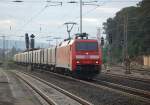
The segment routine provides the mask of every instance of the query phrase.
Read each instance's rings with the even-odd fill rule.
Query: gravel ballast
[[[148,101],[146,101],[138,97],[131,96],[126,94],[117,92],[110,89],[104,88],[96,88],[96,87],[85,84],[69,79],[56,76],[48,73],[42,72],[37,72],[33,71],[35,72],[27,72],[29,73],[40,78],[45,80],[58,86],[78,96],[94,104],[95,105],[150,105],[150,102]]]

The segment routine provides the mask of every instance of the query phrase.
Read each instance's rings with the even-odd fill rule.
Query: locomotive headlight
[[[81,62],[77,61],[75,62],[78,64]]]
[[[97,64],[98,64],[98,61],[94,62]]]

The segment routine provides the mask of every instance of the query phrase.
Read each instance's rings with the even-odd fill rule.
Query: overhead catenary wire
[[[40,15],[46,8],[48,8],[47,4],[46,6],[43,7],[45,8],[43,8],[37,13],[30,18],[22,27],[17,30],[17,31],[21,31],[22,30],[29,24],[33,21],[33,19],[37,18],[39,14]]]
[[[18,28],[20,29],[16,31],[21,31],[23,29],[29,24],[33,21],[33,19],[37,18],[38,16],[39,15],[47,8],[50,6],[57,6],[57,4],[53,4],[51,5],[49,4],[48,6],[48,4],[44,6],[45,7],[41,9],[38,13],[33,16],[20,28]],[[43,2],[51,3],[61,3],[62,6],[62,3],[67,3],[65,2],[59,2],[48,0]],[[119,0],[114,0],[116,1],[112,0],[110,1],[98,0],[98,2],[119,2]],[[26,2],[42,2],[42,1],[31,0],[29,1],[23,1]],[[95,10],[100,7],[98,5],[97,7],[87,12],[91,13],[90,12]],[[79,18],[80,17],[75,17],[77,18],[73,19],[73,21]],[[62,25],[57,27],[60,28],[62,26],[64,25]],[[132,1],[127,0],[125,1],[128,2],[126,1],[130,2]],[[86,5],[85,3],[84,5]],[[134,0],[134,2],[135,2],[135,1]],[[89,4],[88,3],[88,5],[89,5]]]
[[[42,13],[49,7],[51,6],[55,6],[62,5],[62,2],[47,2],[47,4],[39,11],[28,20],[27,21],[22,27],[21,25],[21,29],[20,27],[17,31],[21,31],[22,30],[28,25]],[[48,4],[50,3],[57,3],[55,4]],[[60,4],[59,5],[59,3],[60,3]]]
[[[96,7],[91,9],[87,12],[82,15],[87,15],[95,10],[101,6],[103,5],[96,5]],[[57,30],[58,32],[58,29],[62,28],[63,26],[64,28],[64,23],[63,23],[57,27],[53,32],[51,32],[49,33],[54,33],[54,31],[56,31]],[[75,21],[79,19],[79,15],[78,17],[74,17],[76,18],[71,21]],[[64,17],[67,17],[65,14]]]
[[[85,16],[96,10],[98,8],[104,4],[104,3],[101,5],[95,5],[97,6],[91,9],[82,15],[84,15]],[[63,27],[64,26],[63,23],[57,27],[54,31],[55,31]],[[76,17],[72,20],[70,21],[79,21],[77,20],[81,17],[78,16]],[[65,14],[64,17],[67,17]]]
[[[43,13],[44,10],[48,8],[46,7],[53,6],[51,5],[46,5],[45,7],[44,5],[44,9],[43,7],[39,12],[34,15],[26,22],[25,23],[21,28],[18,29],[21,30],[22,30],[28,25],[42,13]],[[116,2],[120,2],[118,1],[123,2],[124,2],[125,1],[118,0],[112,0],[110,1],[106,0],[108,1],[102,0],[98,0],[98,2],[103,2],[107,3]],[[82,15],[86,16],[97,9],[98,8],[100,7],[96,7],[94,8],[93,8],[87,12]],[[36,0],[31,0],[29,1],[24,1],[26,2],[30,2],[28,3],[33,2],[31,3],[38,2],[42,2],[44,1]],[[60,24],[57,29],[55,30],[57,30],[63,27],[63,22],[61,26]],[[133,0],[125,0],[126,3],[127,2],[133,2]],[[80,16],[76,17],[74,17],[76,18],[72,20],[77,20],[79,17]],[[62,0],[63,2],[64,3],[68,3],[66,2],[65,2]],[[136,1],[134,0],[134,2],[138,2]],[[6,0],[1,0],[4,1]],[[10,1],[12,0],[8,0]],[[79,0],[75,0],[77,1]],[[46,2],[45,0],[44,2]],[[67,17],[66,15],[65,17]]]
[[[101,3],[98,3],[99,1],[101,1],[101,0],[98,0],[98,2],[97,2],[98,4],[97,5],[94,4],[96,6],[85,13],[83,13],[84,16],[86,16],[107,3],[112,1],[112,0],[107,0],[107,1],[105,0],[104,1],[102,0],[102,2]],[[78,16],[71,20],[71,21],[76,21],[76,23],[80,17]],[[62,25],[60,25],[56,28],[56,30],[59,29],[63,27],[63,24]],[[64,17],[67,17],[67,15],[64,15]],[[75,2],[75,3],[78,3],[78,2]],[[90,6],[93,6],[93,5],[90,5]],[[86,4],[85,6],[87,6]],[[70,13],[70,12],[69,12]],[[70,14],[69,14],[70,15]]]
[[[18,2],[18,3],[26,2],[27,3],[57,2],[56,0],[29,0],[27,1],[27,0],[0,0],[0,2],[8,3],[8,2]],[[109,2],[138,2],[142,0],[113,0]],[[59,0],[60,2],[63,2],[63,3],[68,3],[68,1],[64,1],[64,0]],[[97,0],[98,2],[105,2],[106,0]],[[72,1],[78,2],[78,0],[72,0]],[[71,0],[70,1],[71,1]],[[19,2],[18,2],[19,1]]]

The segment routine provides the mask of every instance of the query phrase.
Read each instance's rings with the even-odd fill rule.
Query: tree
[[[150,54],[150,10],[150,1],[148,0],[143,0],[141,3],[140,1],[136,7],[132,7],[134,6],[124,8],[120,11],[116,13],[116,16],[112,18],[108,18],[106,22],[104,23],[103,24],[106,36],[107,41],[110,41],[110,34],[112,37],[112,43],[110,43],[111,53],[112,58],[115,59],[119,60],[122,59],[123,53],[123,45],[125,41],[124,40],[125,26],[127,26],[127,35],[128,49],[128,53],[130,57],[134,57],[140,55]]]

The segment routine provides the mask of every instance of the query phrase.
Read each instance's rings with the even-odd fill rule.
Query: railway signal
[[[124,44],[124,40],[122,38],[121,42],[121,46],[125,45]]]
[[[101,46],[104,46],[104,39],[105,38],[101,37]]]
[[[29,37],[27,32],[25,35],[25,39],[26,49],[29,50]]]
[[[30,45],[31,49],[34,49],[35,41],[34,40],[34,36],[35,38],[34,34],[31,34],[30,39],[31,37],[31,44]]]
[[[108,38],[109,44],[112,44],[113,40],[112,42],[112,34],[109,34]]]

